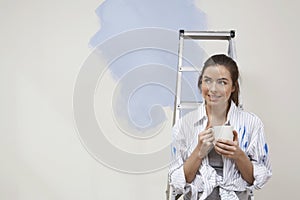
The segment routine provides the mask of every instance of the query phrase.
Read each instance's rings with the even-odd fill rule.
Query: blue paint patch
[[[246,137],[247,133],[246,135],[247,131],[246,126],[241,127],[239,129],[239,133],[242,135],[240,139],[240,147],[245,151],[248,146],[248,139]]]
[[[264,164],[266,161],[266,156],[263,156],[262,161]]]
[[[118,85],[113,97],[113,111],[119,124],[126,124],[126,131],[139,136],[145,136],[146,130],[159,130],[168,119],[164,109],[166,107],[173,108],[174,100],[174,91],[176,91],[176,73],[177,66],[178,34],[178,30],[182,29],[189,30],[207,30],[207,14],[201,10],[196,5],[194,0],[154,0],[150,1],[146,0],[106,0],[97,8],[96,12],[101,23],[100,28],[91,39],[89,44],[93,47],[97,47],[97,51],[101,52],[101,60],[103,59],[108,63],[107,68]],[[196,42],[189,42],[185,43],[184,65],[193,66],[202,66],[206,53]],[[186,101],[203,101],[197,87],[198,73],[186,73],[183,78],[183,96]]]
[[[173,147],[173,154],[176,155],[176,149],[177,148]]]
[[[240,141],[240,144],[243,144],[246,132],[246,128],[244,125],[243,130],[242,137]],[[241,128],[242,129],[240,126],[239,132],[241,132]]]
[[[242,136],[242,140],[243,142],[244,138],[246,131],[246,127],[244,125],[244,128]]]
[[[244,146],[245,150],[248,146],[248,142],[245,142]]]
[[[268,153],[268,145],[265,143],[264,148],[267,155]]]

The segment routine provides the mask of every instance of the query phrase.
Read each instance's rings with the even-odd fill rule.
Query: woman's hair
[[[231,58],[223,54],[216,54],[218,55],[214,55],[207,59],[206,62],[205,62],[198,80],[198,87],[200,90],[201,92],[201,89],[203,74],[206,69],[207,68],[211,66],[221,65],[225,67],[230,73],[232,82],[235,89],[232,93],[229,100],[230,101],[232,100],[238,107],[239,105],[239,92],[240,92],[238,79],[239,77],[239,72],[238,67],[235,61]]]

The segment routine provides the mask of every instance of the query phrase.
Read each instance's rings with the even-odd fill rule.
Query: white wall
[[[10,200],[61,199],[163,199],[166,182],[166,170],[146,175],[133,175],[116,172],[100,164],[90,156],[80,142],[73,123],[72,102],[73,88],[76,77],[84,60],[91,51],[87,45],[90,38],[99,29],[98,20],[94,11],[102,1],[72,1],[68,0],[52,1],[38,1],[30,0],[16,1],[0,0],[0,53],[1,109],[0,172],[0,199]],[[208,1],[197,1],[197,4],[207,15],[209,29],[218,30],[236,29],[237,33],[237,52],[242,75],[243,99],[245,108],[259,115],[265,123],[266,135],[270,145],[273,168],[273,177],[264,189],[256,193],[256,199],[296,199],[297,181],[299,177],[297,171],[300,167],[300,163],[297,159],[297,142],[299,138],[300,129],[298,125],[299,100],[298,78],[300,62],[297,58],[300,34],[297,9],[300,4],[296,1],[271,0],[259,1],[243,1],[233,0],[223,1],[212,0]]]

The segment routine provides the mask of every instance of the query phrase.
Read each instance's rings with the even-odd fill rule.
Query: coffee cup
[[[229,125],[224,125],[222,126],[214,126],[212,127],[214,134],[215,140],[222,139],[233,141],[233,127]]]

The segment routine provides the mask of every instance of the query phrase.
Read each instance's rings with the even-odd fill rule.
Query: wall
[[[135,175],[117,172],[97,162],[86,150],[77,134],[73,117],[72,100],[74,84],[82,64],[92,50],[88,46],[88,41],[99,28],[97,16],[93,13],[102,1],[71,1],[67,0],[55,1],[36,1],[32,0],[16,1],[1,0],[0,5],[1,36],[0,41],[1,119],[1,128],[0,152],[1,162],[0,199],[14,199],[12,200],[57,199],[163,199],[166,182],[166,170],[161,170],[151,174]],[[245,108],[259,115],[265,124],[266,136],[269,141],[273,167],[273,177],[263,190],[256,192],[256,199],[269,199],[296,198],[296,184],[300,176],[296,173],[300,166],[297,158],[297,141],[299,137],[298,114],[300,110],[297,84],[300,62],[297,58],[299,41],[298,11],[299,3],[295,1],[256,1],[243,2],[235,0],[221,1],[212,0],[208,1],[196,1],[198,7],[207,14],[208,30],[234,29],[238,32],[236,40],[239,64],[241,68],[243,99]]]

